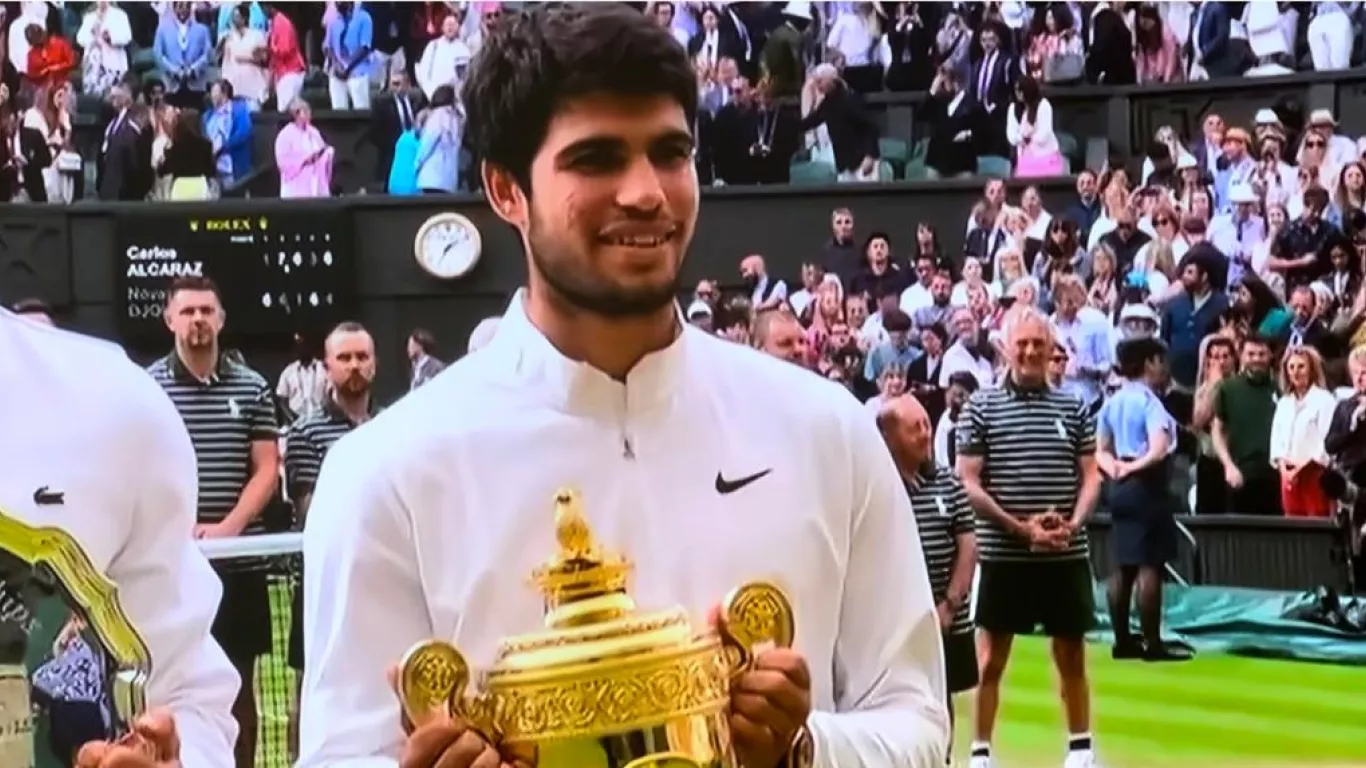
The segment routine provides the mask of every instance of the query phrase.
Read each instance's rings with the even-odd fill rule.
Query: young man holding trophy
[[[305,531],[305,645],[300,768],[668,765],[762,768],[782,766],[941,766],[948,740],[942,641],[910,505],[874,424],[848,393],[809,372],[686,326],[675,303],[682,261],[696,224],[699,190],[692,157],[698,89],[686,55],[665,28],[617,4],[539,4],[494,26],[465,83],[464,101],[490,207],[520,232],[528,258],[528,287],[514,298],[492,341],[338,442],[323,464]],[[385,674],[398,665],[394,688]]]
[[[0,309],[0,429],[0,591],[5,605],[0,617],[0,719],[22,717],[0,723],[0,766],[76,765],[82,768],[232,768],[237,728],[230,711],[241,681],[209,633],[222,586],[191,536],[196,506],[195,455],[181,420],[159,387],[116,346],[32,322]],[[79,659],[102,659],[116,674],[92,673]],[[75,717],[82,710],[95,711],[94,717]],[[32,650],[44,650],[35,667]]]

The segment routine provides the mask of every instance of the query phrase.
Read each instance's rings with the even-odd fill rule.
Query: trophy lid
[[[698,639],[686,612],[681,607],[652,613],[641,613],[627,591],[633,564],[621,555],[601,549],[583,513],[577,492],[564,488],[555,495],[556,554],[533,572],[533,582],[543,594],[545,607],[544,630],[508,638],[502,643],[491,680],[514,671],[549,671],[556,668],[574,667],[576,676],[591,675],[593,670],[580,668],[584,664],[609,666],[622,660],[658,651],[679,649],[693,644]]]

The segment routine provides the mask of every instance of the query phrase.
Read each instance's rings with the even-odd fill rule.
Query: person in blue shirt
[[[1161,640],[1163,566],[1177,555],[1176,512],[1181,501],[1169,489],[1169,458],[1177,443],[1177,426],[1157,394],[1167,384],[1166,345],[1154,338],[1133,338],[1120,343],[1117,350],[1119,372],[1125,383],[1104,403],[1097,417],[1097,464],[1108,480],[1106,498],[1113,524],[1112,533],[1116,570],[1109,583],[1109,609],[1115,636],[1113,655],[1116,659],[1142,659],[1148,661],[1188,660],[1192,655],[1189,647]],[[1137,586],[1141,639],[1131,635],[1130,607]]]

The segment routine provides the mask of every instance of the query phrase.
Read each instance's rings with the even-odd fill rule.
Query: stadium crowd
[[[1080,163],[1074,138],[1058,130],[1042,86],[1144,84],[1347,69],[1360,58],[1362,9],[1358,3],[1024,3],[756,3],[652,2],[638,6],[672,32],[696,65],[702,107],[697,126],[699,171],[705,184],[743,184],[929,177],[977,174],[1041,176],[1065,174]],[[312,120],[312,109],[369,111],[377,164],[365,191],[404,194],[477,190],[476,161],[463,137],[466,116],[458,95],[469,62],[504,11],[500,2],[230,3],[226,2],[5,3],[2,83],[4,199],[65,202],[75,199],[202,199],[233,190],[269,166],[278,173],[280,197],[320,197],[342,192],[333,177],[335,150]],[[880,136],[862,96],[881,91],[929,91],[933,105],[929,137]],[[102,135],[96,147],[74,141],[73,115],[96,120]],[[271,158],[255,156],[256,130],[273,131]],[[252,118],[260,110],[282,113],[278,127]]]

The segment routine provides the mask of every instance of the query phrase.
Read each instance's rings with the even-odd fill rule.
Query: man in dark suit
[[[930,98],[927,111],[931,128],[926,152],[925,165],[943,179],[975,174],[980,130],[983,119],[982,109],[972,96],[963,89],[954,70],[948,66],[942,66],[930,88]]]
[[[97,197],[109,201],[143,199],[150,188],[150,130],[147,141],[142,140],[140,128],[132,113],[132,98],[126,87],[120,85],[111,89],[108,101],[113,113],[103,132],[103,137],[97,159]]]
[[[984,118],[978,143],[981,154],[1007,157],[1011,156],[1010,145],[1006,137],[1007,114],[1014,97],[1014,83],[1017,70],[1016,60],[1000,46],[999,32],[995,26],[988,25],[978,34],[982,52],[981,57],[972,65],[972,79],[968,91],[970,97],[983,108]]]
[[[705,7],[701,14],[701,29],[689,41],[687,47],[690,59],[700,59],[715,67],[724,57],[739,61],[745,59],[746,48],[732,24],[722,26],[720,12],[712,7]]]
[[[388,92],[382,94],[372,106],[368,136],[376,151],[375,179],[382,185],[386,185],[393,161],[396,142],[405,131],[415,126],[417,114],[425,104],[425,99],[419,90],[410,88],[407,73],[401,70],[391,73]]]
[[[1191,58],[1204,68],[1210,78],[1238,77],[1252,65],[1252,54],[1246,40],[1232,38],[1232,18],[1225,3],[1214,0],[1205,0],[1199,4],[1191,23],[1191,39],[1190,44],[1193,49]]]
[[[43,169],[49,167],[53,160],[50,149],[42,132],[36,129],[23,126],[17,116],[9,115],[5,118],[6,138],[3,155],[4,163],[3,182],[0,186],[0,199],[10,202],[22,188],[30,202],[47,202],[47,195],[42,173]],[[18,139],[17,149],[12,137],[13,133],[17,133]]]
[[[425,329],[419,328],[413,330],[407,341],[407,354],[410,361],[410,391],[424,384],[439,373],[446,367],[443,362],[435,357],[436,345],[433,334]]]

